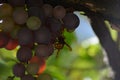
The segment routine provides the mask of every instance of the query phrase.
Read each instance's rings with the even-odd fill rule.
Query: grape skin
[[[1,48],[5,47],[8,43],[9,39],[8,35],[3,32],[0,32],[0,48]]]
[[[63,6],[57,5],[53,10],[53,14],[55,18],[60,19],[60,20],[65,16],[66,12],[65,8]]]
[[[32,16],[28,18],[27,23],[27,27],[31,30],[35,30],[39,29],[41,25],[41,21],[38,17]]]
[[[74,14],[72,13],[68,13],[68,15],[67,13],[63,19],[63,22],[66,29],[72,31],[74,31],[78,26],[80,22],[79,18]]]
[[[2,3],[2,5],[0,5],[0,19],[1,17],[12,16],[13,10],[13,8],[10,4],[6,3]]]
[[[17,59],[22,62],[28,62],[32,57],[32,50],[30,48],[22,46],[17,52]]]
[[[46,17],[52,17],[53,11],[53,7],[49,4],[44,4],[43,7],[42,7]]]
[[[17,34],[18,41],[20,45],[26,45],[33,44],[34,40],[32,31],[25,27],[21,29],[20,29]]]
[[[25,66],[23,64],[19,63],[18,63],[14,65],[13,68],[13,74],[18,77],[21,77],[25,75]]]
[[[26,75],[22,77],[21,76],[21,80],[35,80],[35,79],[32,75],[28,74]]]
[[[35,51],[36,56],[46,58],[50,56],[50,54],[51,56],[54,50],[53,46],[52,45],[48,45],[40,44],[42,45],[38,45]]]
[[[25,24],[28,18],[28,13],[24,10],[26,9],[20,8],[16,8],[18,9],[14,10],[13,14],[13,18],[16,23],[22,25],[20,24]]]
[[[34,31],[35,41],[36,42],[39,44],[49,44],[51,40],[51,36],[52,38],[50,31],[45,27],[40,27],[38,30]]]

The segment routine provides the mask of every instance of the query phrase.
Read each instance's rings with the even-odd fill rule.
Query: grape
[[[35,51],[36,56],[43,57],[47,58],[48,57],[53,53],[54,49],[52,45],[48,45],[40,44],[42,45],[38,45]]]
[[[52,17],[53,9],[53,7],[49,4],[44,4],[42,8],[43,8],[44,12],[46,17]]]
[[[38,75],[43,73],[45,71],[46,67],[46,63],[44,58],[40,58],[40,64],[39,62],[40,66],[39,69],[37,75],[38,73]]]
[[[25,66],[24,65],[20,63],[16,63],[13,67],[13,74],[18,77],[21,77],[25,75]]]
[[[40,44],[41,43],[46,44],[50,43],[52,35],[51,37],[51,35],[50,31],[45,27],[40,27],[38,30],[34,31],[35,41],[36,42]]]
[[[30,48],[26,47],[24,47],[22,46],[17,52],[17,59],[22,62],[26,62],[30,60],[32,57],[32,50]]]
[[[26,75],[22,77],[21,76],[21,80],[35,80],[35,79],[32,75],[28,74]]]
[[[2,5],[0,5],[0,19],[1,17],[12,16],[13,10],[12,6],[6,3],[2,3]]]
[[[61,29],[62,29],[62,25],[60,21],[55,18],[51,18],[48,20],[46,21],[49,22],[51,32],[52,32],[55,37],[59,35],[60,35]]]
[[[25,6],[25,0],[7,0],[9,4],[15,7],[21,6]]]
[[[8,44],[9,38],[5,33],[1,32],[0,33],[0,48],[2,48]]]
[[[5,32],[11,32],[13,29],[15,25],[14,20],[10,17],[6,17],[2,18],[3,22],[2,21],[0,28]]]
[[[36,75],[39,69],[39,64],[35,63],[30,63],[28,64],[26,69],[28,73],[34,75],[35,73]]]
[[[4,47],[8,50],[12,50],[15,49],[18,45],[18,41],[14,39],[10,39],[8,42],[8,44]]]
[[[36,56],[33,56],[30,60],[29,62],[32,63],[40,63],[40,58]]]
[[[10,35],[13,39],[17,39],[17,35],[18,31],[22,28],[20,27],[22,26],[15,24],[15,26],[11,32]]]
[[[28,17],[28,13],[24,10],[26,9],[20,8],[16,8],[18,9],[14,10],[13,15],[13,17],[16,23],[19,24],[23,24],[27,21]]]
[[[59,5],[57,6],[53,9],[53,14],[55,18],[60,19],[61,19],[65,16],[66,12],[65,8],[62,6]]]
[[[39,64],[39,68],[37,72],[38,75],[44,72],[46,68],[46,63],[44,58],[36,56],[33,56],[29,62],[29,63],[38,64]]]
[[[69,31],[74,31],[78,26],[80,22],[79,18],[74,14],[73,13],[70,13],[66,14],[67,15],[63,18],[63,22],[65,26],[65,28]]]
[[[20,45],[26,45],[33,44],[34,39],[33,41],[33,35],[32,31],[27,28],[23,27],[25,28],[20,29],[17,34],[18,41]]]
[[[45,20],[45,15],[43,9],[39,7],[30,7],[28,10],[29,17],[30,16],[35,16],[39,18],[40,18],[40,19],[42,22],[43,24]]]
[[[53,80],[52,76],[46,73],[39,75],[37,79],[38,80]]]
[[[42,7],[43,5],[43,0],[26,0],[27,5],[28,9],[30,7]]]
[[[36,29],[40,28],[41,24],[41,21],[38,17],[32,16],[28,18],[27,23],[27,27],[32,30],[38,30]]]

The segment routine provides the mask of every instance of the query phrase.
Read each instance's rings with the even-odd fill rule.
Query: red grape
[[[15,49],[18,45],[18,41],[14,39],[10,39],[8,42],[8,44],[4,47],[8,50],[12,50]]]

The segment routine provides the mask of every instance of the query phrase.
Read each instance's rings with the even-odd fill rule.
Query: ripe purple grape
[[[23,64],[19,63],[18,63],[14,65],[13,68],[13,74],[18,77],[21,77],[25,75],[25,66]]]
[[[53,7],[49,4],[44,4],[43,7],[42,7],[46,17],[52,17],[53,11]]]
[[[32,31],[25,27],[21,29],[20,29],[17,34],[18,41],[20,45],[26,45],[33,44],[34,39],[33,41],[33,35]]]
[[[68,13],[68,15],[67,13],[63,19],[63,21],[65,28],[69,31],[74,31],[78,26],[80,22],[79,18],[74,14],[72,13]]]
[[[17,24],[23,24],[27,21],[28,17],[28,13],[24,10],[26,9],[20,8],[16,8],[18,9],[14,10],[13,14],[13,18]]]
[[[50,30],[49,32],[48,28],[44,27],[40,27],[38,30],[34,31],[35,41],[36,42],[40,44],[43,43],[41,44],[46,44],[50,43],[52,35],[51,37],[51,35]]]
[[[41,44],[42,45],[38,45],[35,51],[36,56],[41,57],[45,57],[46,58],[50,56],[54,51],[53,45],[49,45]]]
[[[22,46],[23,47],[19,47],[21,48],[17,51],[17,59],[22,62],[28,62],[32,57],[32,50],[30,48]]]
[[[61,30],[62,28],[62,24],[58,19],[54,18],[48,18],[46,22],[47,22],[48,26],[46,27],[50,28],[50,30],[55,37],[58,37],[56,36],[60,35]]]

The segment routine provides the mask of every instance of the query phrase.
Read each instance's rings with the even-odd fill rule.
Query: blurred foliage
[[[106,75],[110,72],[109,71],[108,67],[109,68],[103,61],[104,55],[103,57],[103,52],[99,43],[97,44],[91,45],[87,47],[84,47],[80,45],[77,41],[77,39],[74,33],[69,33],[65,32],[64,34],[66,38],[65,41],[69,44],[71,45],[72,49],[71,53],[66,45],[60,52],[58,57],[56,57],[56,51],[54,51],[54,54],[47,59],[47,67],[45,73],[46,73],[50,74],[53,78],[53,80],[103,80],[103,77],[109,77]],[[15,63],[17,61],[16,56],[17,47],[15,50],[11,51],[6,50],[4,49],[0,49],[0,80],[6,80],[7,76],[12,76],[12,67]],[[15,80],[20,80],[17,78],[15,78]],[[106,78],[105,80],[107,80]]]

